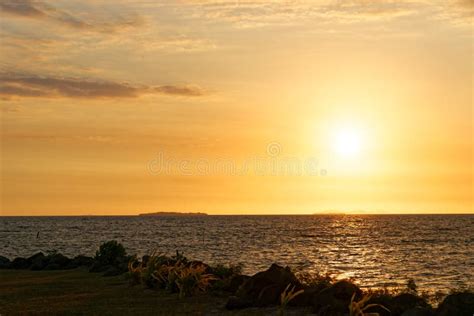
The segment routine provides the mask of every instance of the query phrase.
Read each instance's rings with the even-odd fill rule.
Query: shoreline
[[[407,279],[406,287],[399,289],[366,289],[350,279],[336,280],[327,275],[314,274],[302,272],[295,272],[290,268],[273,264],[267,269],[251,275],[244,275],[240,265],[224,265],[211,266],[201,261],[188,259],[178,252],[173,256],[154,254],[139,258],[128,255],[122,245],[114,241],[103,243],[93,258],[79,255],[72,258],[68,258],[59,253],[53,252],[47,254],[39,253],[27,258],[16,258],[11,261],[0,255],[0,274],[22,276],[32,280],[31,287],[35,288],[34,279],[35,273],[46,275],[69,271],[74,275],[78,273],[90,273],[100,277],[119,277],[130,286],[139,287],[144,291],[151,290],[165,296],[177,297],[182,301],[197,296],[211,300],[215,297],[220,298],[221,309],[225,311],[259,309],[269,307],[291,311],[300,308],[314,312],[319,312],[326,308],[336,313],[345,313],[352,303],[360,302],[384,306],[372,309],[382,315],[401,315],[410,309],[423,309],[429,315],[451,315],[441,313],[440,310],[461,307],[470,311],[471,305],[464,306],[462,300],[466,298],[474,302],[474,291],[465,289],[450,293],[439,293],[432,297],[419,291],[413,280]],[[384,308],[391,310],[390,314],[384,312]],[[194,281],[190,282],[187,277],[191,275]],[[434,304],[434,299],[438,300],[438,304]],[[283,301],[284,296],[290,300]]]

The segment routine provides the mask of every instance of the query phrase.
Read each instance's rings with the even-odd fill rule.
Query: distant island
[[[198,212],[155,212],[153,213],[144,213],[137,215],[140,216],[206,216],[209,214]]]

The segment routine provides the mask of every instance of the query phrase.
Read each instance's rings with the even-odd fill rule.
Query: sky
[[[168,0],[66,1],[0,0],[1,203],[0,215],[123,215],[162,211],[199,211],[211,214],[304,214],[322,212],[392,213],[473,213],[473,22],[474,2],[470,0],[402,0],[228,1]]]

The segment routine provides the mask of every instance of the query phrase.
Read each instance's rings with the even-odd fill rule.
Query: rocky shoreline
[[[279,306],[282,315],[286,309],[305,307],[316,315],[362,315],[401,316],[446,316],[450,315],[469,316],[474,315],[474,293],[470,291],[458,291],[445,296],[435,308],[427,298],[417,292],[416,285],[408,283],[407,288],[396,291],[390,291],[382,289],[366,291],[350,280],[334,280],[326,276],[302,274],[295,274],[290,268],[273,264],[266,270],[250,276],[242,274],[239,266],[211,266],[199,261],[189,260],[177,252],[175,256],[167,256],[154,254],[140,258],[128,255],[122,245],[114,241],[110,241],[101,245],[94,257],[80,255],[70,258],[55,252],[44,254],[40,252],[26,258],[16,258],[10,261],[8,258],[0,256],[0,269],[57,270],[84,268],[93,273],[100,273],[105,276],[125,275],[134,286],[140,284],[145,288],[168,291],[172,293],[179,293],[180,297],[196,295],[224,295],[228,297],[225,307],[229,310],[236,310],[272,306]]]

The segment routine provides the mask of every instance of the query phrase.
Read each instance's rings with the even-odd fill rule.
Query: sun
[[[333,141],[333,148],[337,155],[343,158],[347,158],[354,157],[358,156],[361,152],[362,146],[362,135],[359,129],[352,127],[346,126],[336,130],[334,133],[332,143]]]

